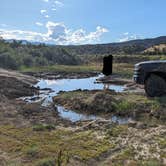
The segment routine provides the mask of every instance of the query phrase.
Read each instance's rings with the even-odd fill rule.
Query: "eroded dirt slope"
[[[8,98],[17,98],[17,97],[33,95],[33,93],[37,90],[31,86],[37,82],[37,81],[38,80],[33,77],[28,76],[18,73],[18,72],[3,70],[5,69],[0,69],[0,95],[2,96],[6,96]]]

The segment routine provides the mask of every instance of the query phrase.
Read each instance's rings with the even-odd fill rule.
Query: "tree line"
[[[79,57],[73,55],[65,48],[51,46],[47,46],[44,44],[35,45],[30,43],[23,44],[22,41],[18,41],[14,40],[9,42],[6,41],[1,38],[0,41],[0,66],[1,68],[12,69],[16,70],[22,67],[44,66],[51,65],[59,64],[66,65],[76,65],[81,63],[81,61]]]

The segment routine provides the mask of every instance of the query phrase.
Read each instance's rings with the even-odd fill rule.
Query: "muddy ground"
[[[0,91],[1,99],[3,95],[7,97],[8,98],[15,98],[27,95],[33,95],[36,91],[37,93],[37,89],[36,89],[32,87],[36,82],[37,84],[37,80],[36,78],[24,75],[21,74],[13,71],[8,71],[1,69],[0,70]]]
[[[60,105],[70,110],[73,110],[88,114],[110,114],[122,116],[129,116],[134,118],[139,116],[143,116],[145,114],[149,116],[150,117],[154,117],[164,122],[166,121],[166,110],[165,97],[158,98],[154,99],[147,98],[145,94],[146,93],[139,92],[135,92],[129,91],[118,93],[112,90],[74,90],[76,91],[64,92],[60,92],[58,96],[56,96],[53,98],[55,105]]]
[[[27,103],[20,99],[18,98],[26,96],[32,96],[39,93],[39,89],[34,87],[33,85],[38,82],[36,78],[18,73],[19,72],[8,71],[1,69],[0,70],[0,104],[1,114],[0,118],[1,118],[0,124],[6,124],[10,123],[16,125],[21,126],[29,124],[40,123],[40,122],[47,123],[57,123],[55,119],[51,117],[58,117],[57,112],[53,111],[56,109],[51,105],[47,107],[49,108],[43,107],[41,106],[41,102],[35,103]]]
[[[24,74],[38,78],[47,79],[51,79],[49,80],[56,79],[73,79],[84,78],[93,77],[101,73],[97,72],[71,72],[65,71],[67,72],[61,71],[62,72],[57,72],[53,71],[55,72],[23,72],[23,74]]]
[[[5,166],[10,166],[14,165],[21,166],[36,166],[73,165],[95,165],[116,165],[166,165],[166,129],[164,121],[165,115],[165,98],[157,99],[149,99],[141,92],[137,93],[133,92],[117,93],[110,91],[87,91],[61,92],[58,96],[54,98],[55,104],[61,104],[67,108],[76,109],[79,111],[88,113],[105,112],[106,114],[110,112],[124,116],[131,116],[143,114],[144,119],[136,119],[124,125],[120,125],[109,120],[102,120],[104,119],[81,121],[73,123],[71,121],[63,119],[59,116],[55,106],[51,105],[47,107],[42,107],[40,102],[38,103],[29,104],[17,99],[18,97],[31,95],[37,93],[38,89],[32,88],[32,84],[37,83],[34,77],[25,76],[19,73],[0,70],[1,87],[0,104],[0,165]],[[144,115],[148,117],[146,119]]]

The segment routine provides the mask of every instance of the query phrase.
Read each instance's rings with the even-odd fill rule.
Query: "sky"
[[[166,0],[0,0],[0,36],[6,39],[12,39],[33,41],[61,45],[67,45],[90,44],[103,43],[120,42],[143,38],[151,38],[166,35]]]

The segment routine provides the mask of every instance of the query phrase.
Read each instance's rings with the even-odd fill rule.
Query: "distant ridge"
[[[48,44],[37,42],[32,42],[24,40],[22,40],[22,44],[27,45],[25,44],[39,45],[41,44],[52,47],[65,48],[73,54],[78,55],[89,55],[108,54],[139,54],[143,52],[147,49],[156,45],[165,44],[166,44],[166,36],[160,36],[160,37],[145,39],[140,39],[123,42],[112,43],[100,44],[94,44],[76,45],[56,45]],[[12,39],[8,40],[5,41],[12,43],[14,40],[15,39]],[[20,39],[19,41],[21,41]]]
[[[141,39],[128,41],[124,42],[114,43],[103,44],[87,45],[69,46],[64,46],[62,47],[66,47],[73,52],[75,52],[75,54],[109,54],[107,53],[114,54],[123,54],[121,53],[128,54],[133,54],[140,53],[152,46],[162,44],[166,44],[166,36],[161,36],[161,37],[146,39]]]

